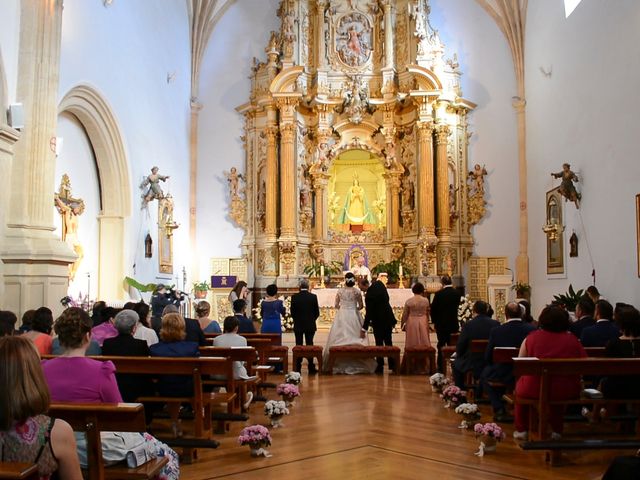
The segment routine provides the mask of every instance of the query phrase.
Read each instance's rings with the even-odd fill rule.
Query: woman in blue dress
[[[266,290],[267,296],[262,302],[261,307],[262,322],[261,333],[282,333],[281,318],[285,313],[285,308],[282,300],[277,299],[277,294],[278,290],[276,284],[272,284],[267,286]]]

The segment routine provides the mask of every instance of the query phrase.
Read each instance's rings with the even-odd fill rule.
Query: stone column
[[[436,173],[437,195],[437,234],[441,241],[448,241],[450,234],[450,209],[449,202],[447,148],[447,142],[450,130],[447,125],[442,124],[436,126],[436,161],[437,169]]]
[[[20,133],[7,125],[5,125],[1,116],[0,119],[0,205],[4,206],[9,205],[11,189],[11,171],[14,152],[14,144],[20,139]],[[0,208],[0,247],[2,247],[4,242],[6,219],[9,208]],[[7,305],[4,294],[4,281],[0,280],[0,301],[3,305]],[[0,279],[4,278],[5,267],[0,260]]]
[[[76,256],[69,246],[53,236],[53,199],[55,179],[55,141],[57,121],[57,101],[59,73],[62,9],[62,0],[22,0],[21,5],[21,21],[18,73],[17,101],[23,103],[25,124],[20,140],[16,145],[11,180],[12,187],[11,198],[7,221],[7,237],[1,253],[5,268],[4,274],[6,307],[19,315],[26,309],[46,305],[56,313],[62,310],[59,299],[66,295],[68,286],[68,265],[74,261]]]
[[[418,198],[419,226],[420,230],[425,229],[426,233],[431,235],[435,235],[435,183],[433,163],[433,145],[432,136],[433,128],[431,123],[417,123],[418,133]]]
[[[266,127],[265,132],[267,140],[266,161],[266,174],[265,211],[265,235],[275,241],[277,230],[277,211],[278,189],[278,172],[277,143],[278,127],[274,125]]]
[[[199,271],[199,264],[197,252],[197,182],[198,160],[198,134],[199,114],[203,106],[195,98],[191,100],[190,131],[190,192],[189,214],[191,261],[190,270],[192,278],[200,278]]]
[[[519,176],[519,186],[520,208],[519,222],[520,232],[519,253],[516,262],[516,278],[518,282],[527,283],[529,282],[528,239],[528,219],[527,196],[527,169],[526,146],[526,101],[519,98],[513,101],[513,106],[517,114],[518,138]]]

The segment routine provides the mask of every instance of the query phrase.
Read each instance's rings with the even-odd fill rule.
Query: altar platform
[[[336,293],[340,290],[336,288],[315,288],[312,293],[317,295],[320,308],[320,317],[317,323],[319,329],[323,327],[328,328],[332,323],[336,313],[335,304]],[[396,319],[400,320],[405,302],[414,295],[410,289],[387,289],[391,303]]]

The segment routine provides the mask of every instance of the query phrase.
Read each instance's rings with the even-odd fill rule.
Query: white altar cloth
[[[316,288],[311,292],[317,295],[320,308],[321,307],[334,307],[336,295],[339,289],[333,288]],[[407,300],[413,296],[411,289],[387,289],[390,299],[390,303],[393,308],[402,308]]]

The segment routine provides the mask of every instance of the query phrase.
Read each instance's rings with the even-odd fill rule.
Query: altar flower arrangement
[[[272,440],[268,428],[261,425],[253,425],[244,428],[240,433],[238,440],[239,445],[249,445],[251,449],[251,456],[270,456],[269,452],[264,449],[264,447],[270,446]]]
[[[441,373],[437,373],[428,378],[433,391],[437,393],[443,392],[441,390],[451,382],[446,376]]]
[[[472,310],[473,306],[473,302],[469,299],[468,295],[460,297],[460,302],[458,308],[458,315],[457,313],[458,320],[461,326],[468,322],[472,318],[473,314]]]
[[[286,384],[299,385],[302,383],[302,377],[300,373],[295,371],[291,371],[285,375],[285,382]]]
[[[442,391],[441,397],[445,403],[445,408],[449,408],[453,405],[454,406],[464,402],[466,399],[466,392],[462,390],[458,387],[454,385],[449,385]]]
[[[288,383],[283,383],[278,385],[276,390],[277,394],[282,396],[283,400],[287,401],[287,406],[291,404],[295,398],[300,395],[299,389],[296,385]]]
[[[257,320],[255,321],[261,322],[262,320],[261,309],[262,303],[264,299],[260,299],[258,302],[256,307],[252,309],[252,311],[253,317]]]
[[[462,403],[455,408],[455,413],[462,415],[463,419],[459,427],[460,428],[466,429],[473,425],[481,416],[477,404],[467,403]]]
[[[502,441],[506,436],[501,427],[495,423],[491,423],[479,424],[481,423],[474,425],[474,432],[477,437],[481,437],[481,441],[478,452],[474,453],[478,456],[482,457],[487,452],[492,452],[496,450],[498,442]]]
[[[291,296],[286,296],[281,298],[280,298],[283,302],[285,310],[285,314],[282,317],[282,323],[281,328],[283,333],[289,331],[293,331],[293,319],[290,314],[291,310]]]

